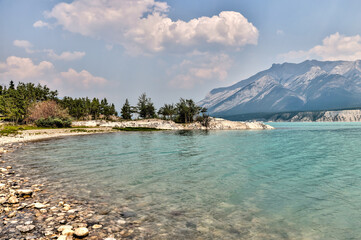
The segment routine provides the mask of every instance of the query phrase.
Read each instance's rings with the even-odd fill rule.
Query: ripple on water
[[[146,219],[142,226],[153,231],[153,238],[176,239],[208,239],[360,239],[361,203],[361,147],[361,124],[297,123],[276,123],[278,129],[270,131],[240,131],[180,132],[122,133],[67,138],[29,144],[12,155],[18,159],[17,164],[27,170],[30,176],[35,176],[44,181],[51,182],[51,188],[60,193],[72,194],[78,197],[107,203],[111,206],[125,206]]]

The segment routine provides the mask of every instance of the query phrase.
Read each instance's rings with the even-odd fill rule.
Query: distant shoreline
[[[83,121],[73,122],[73,128],[40,129],[32,130],[25,130],[15,135],[5,136],[0,137],[0,146],[7,144],[25,142],[37,141],[63,137],[70,136],[76,136],[96,134],[117,132],[123,128],[128,129],[134,128],[140,130],[137,128],[163,130],[237,130],[262,130],[273,129],[273,127],[260,122],[236,122],[212,117],[208,128],[198,123],[179,124],[169,120],[154,119],[150,119],[131,121],[114,122],[106,121]]]

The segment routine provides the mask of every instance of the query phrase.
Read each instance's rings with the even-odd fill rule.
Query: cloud
[[[17,47],[24,48],[27,53],[34,53],[34,50],[32,50],[33,46],[29,41],[25,40],[14,40],[13,43],[13,45]]]
[[[99,77],[94,76],[87,71],[85,70],[78,72],[71,68],[66,72],[61,72],[60,74],[62,79],[65,79],[69,84],[73,84],[79,87],[90,88],[91,86],[98,85],[104,85],[107,81],[105,78]]]
[[[291,51],[287,53],[279,55],[279,57],[286,60],[295,60],[316,59],[327,60],[331,61],[340,60],[347,60],[352,61],[361,59],[361,35],[347,36],[337,33],[331,35],[324,38],[321,45],[317,45],[309,50],[303,51]]]
[[[35,50],[31,49],[33,48],[33,46],[29,41],[25,40],[14,40],[13,45],[22,48],[24,48],[27,53],[44,52],[46,52],[48,56],[54,60],[58,60],[71,61],[80,59],[84,57],[86,53],[85,52],[77,51],[70,52],[68,51],[63,52],[59,55],[55,53],[53,49]]]
[[[57,71],[52,63],[47,61],[43,61],[37,64],[33,62],[31,58],[24,58],[13,56],[9,56],[5,62],[0,62],[0,83],[7,84],[10,80],[19,81],[38,83],[44,84],[54,89],[66,90],[67,93],[81,91],[93,88],[97,89],[101,86],[103,86],[108,82],[105,78],[94,76],[92,74],[85,70],[78,72],[71,68],[68,71],[64,72]]]
[[[55,18],[58,25],[61,25],[65,30],[87,36],[103,39],[110,43],[115,43],[120,44],[126,48],[130,54],[149,53],[159,52],[168,49],[172,49],[182,47],[201,46],[214,44],[224,46],[239,48],[249,44],[256,45],[258,40],[258,30],[241,13],[230,11],[225,11],[217,15],[210,17],[203,17],[192,19],[188,22],[180,20],[174,21],[167,16],[169,8],[168,3],[151,0],[95,0],[91,1],[83,0],[77,0],[71,3],[59,3],[50,11],[45,13],[46,18]]]
[[[47,52],[49,57],[55,60],[59,60],[70,61],[77,60],[82,58],[85,56],[85,52],[73,51],[75,52],[68,52],[70,51],[63,52],[59,55],[57,55],[52,49],[48,49],[43,51]]]
[[[39,79],[43,79],[45,76],[52,75],[54,71],[54,65],[47,61],[41,61],[38,65],[34,64],[30,58],[22,58],[14,56],[11,56],[6,59],[6,62],[0,62],[0,81],[7,82],[11,80],[18,81],[24,81],[24,80],[33,82]]]
[[[279,37],[280,36],[284,35],[284,31],[279,29],[279,30],[276,31],[276,33]]]
[[[42,20],[40,20],[36,21],[33,25],[33,27],[38,28],[44,28],[42,27],[52,28],[52,27],[49,23],[41,21]]]
[[[192,54],[190,54],[188,59],[184,60],[181,64],[175,66],[167,73],[174,76],[170,82],[171,87],[187,89],[192,88],[196,85],[200,85],[210,81],[225,81],[228,75],[228,71],[232,65],[233,62],[229,56],[225,54],[212,55],[211,53],[203,53],[195,52]]]

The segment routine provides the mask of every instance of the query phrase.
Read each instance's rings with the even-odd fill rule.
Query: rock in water
[[[89,230],[87,228],[83,227],[79,228],[76,228],[74,232],[74,236],[75,235],[79,237],[84,237],[88,235],[89,234]]]
[[[19,196],[23,196],[27,195],[31,196],[33,194],[33,190],[31,189],[20,189],[16,191]]]
[[[34,225],[29,225],[23,226],[25,225],[18,225],[20,226],[16,226],[16,229],[20,230],[19,231],[24,233],[32,231],[35,227]]]
[[[8,200],[8,203],[13,204],[15,204],[19,202],[17,198],[15,196],[11,196]]]
[[[34,208],[39,209],[47,207],[46,206],[46,205],[39,203],[35,203],[34,206]]]

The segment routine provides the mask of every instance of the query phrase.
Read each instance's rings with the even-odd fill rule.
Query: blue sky
[[[0,0],[0,84],[5,84],[10,80],[28,82],[40,82],[60,91],[60,96],[69,95],[75,97],[89,96],[106,97],[120,108],[126,97],[135,105],[139,95],[144,91],[155,102],[157,107],[165,103],[177,102],[180,97],[189,98],[199,101],[213,88],[227,86],[246,78],[262,70],[269,68],[273,63],[290,62],[300,62],[307,59],[330,60],[355,60],[361,58],[361,13],[361,1],[339,0],[298,1],[280,0],[275,1],[265,0],[252,1],[208,0],[157,1],[153,0],[88,0],[66,1],[32,0]]]

